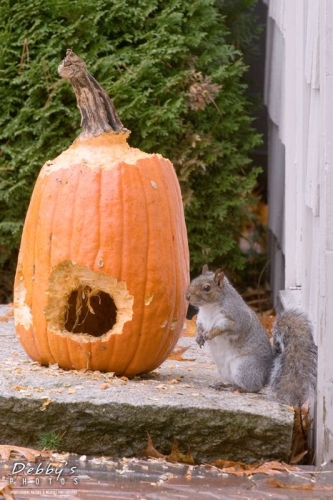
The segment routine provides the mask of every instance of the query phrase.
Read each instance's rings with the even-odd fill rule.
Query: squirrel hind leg
[[[267,363],[267,367],[263,364],[259,370],[258,365],[258,360],[250,356],[248,357],[243,357],[240,362],[235,363],[232,368],[234,372],[234,385],[237,386],[237,389],[243,392],[247,392],[256,393],[260,391],[265,385],[267,381],[269,369],[269,365]]]

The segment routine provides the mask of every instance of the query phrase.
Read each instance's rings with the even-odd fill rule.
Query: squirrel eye
[[[205,292],[209,292],[211,290],[211,286],[209,285],[205,285],[204,284],[203,289]]]

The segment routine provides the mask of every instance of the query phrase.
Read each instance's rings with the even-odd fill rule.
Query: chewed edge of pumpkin
[[[125,282],[117,280],[101,272],[95,272],[87,267],[68,260],[57,265],[50,275],[48,285],[48,302],[44,312],[47,325],[49,331],[62,337],[69,337],[77,342],[89,342],[94,339],[103,341],[107,340],[110,336],[122,333],[124,324],[132,319],[134,298],[129,294]],[[27,331],[32,324],[32,314],[30,308],[25,302],[26,292],[23,276],[18,276],[15,294],[15,325],[22,325]]]
[[[125,323],[132,319],[134,297],[129,294],[125,282],[117,280],[101,272],[95,272],[87,267],[68,260],[60,263],[52,272],[49,279],[49,297],[45,315],[49,330],[61,336],[68,336],[76,341],[91,341],[93,337],[105,341],[112,335],[121,334]]]
[[[105,133],[98,137],[93,137],[89,139],[83,139],[75,141],[68,149],[52,160],[46,161],[39,174],[42,178],[60,170],[72,168],[86,168],[93,171],[100,170],[111,170],[121,163],[125,163],[129,166],[133,166],[137,165],[138,161],[157,156],[157,154],[146,153],[136,148],[131,147],[126,140],[127,136],[125,134],[121,135],[117,135],[110,133]],[[98,161],[96,161],[96,150],[98,150]]]
[[[14,320],[15,326],[22,325],[28,331],[33,322],[33,318],[31,309],[26,303],[26,297],[27,291],[22,276],[20,276],[17,281],[14,292],[15,299],[14,306]]]

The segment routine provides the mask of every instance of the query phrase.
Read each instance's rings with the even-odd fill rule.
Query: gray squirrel
[[[278,317],[273,330],[273,348],[270,342],[267,333],[256,314],[245,302],[220,269],[213,273],[205,265],[200,276],[192,280],[185,295],[188,302],[198,308],[196,340],[200,347],[207,342],[222,379],[222,387],[237,389],[244,392],[258,392],[266,386],[268,397],[293,406],[300,406],[315,393],[316,377],[317,351],[313,340],[311,325],[305,314],[295,311],[288,311]]]

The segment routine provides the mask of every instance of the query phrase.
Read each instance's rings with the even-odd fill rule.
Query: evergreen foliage
[[[147,152],[157,152],[169,158],[175,166],[181,185],[185,204],[190,246],[192,270],[197,274],[203,263],[215,263],[233,269],[240,269],[245,262],[238,246],[238,239],[258,170],[250,166],[249,156],[260,140],[251,125],[243,77],[245,68],[240,51],[233,44],[233,34],[225,21],[230,15],[230,2],[226,2],[227,17],[223,16],[224,1],[196,0],[189,2],[178,0],[110,0],[2,0],[0,6],[0,266],[12,271],[15,267],[21,231],[34,182],[42,165],[68,147],[80,131],[80,118],[72,88],[57,75],[57,67],[69,46],[85,61],[90,71],[110,95],[125,126],[131,130],[130,144]],[[234,3],[236,18],[237,7],[239,0]],[[245,0],[250,5],[256,0]]]

